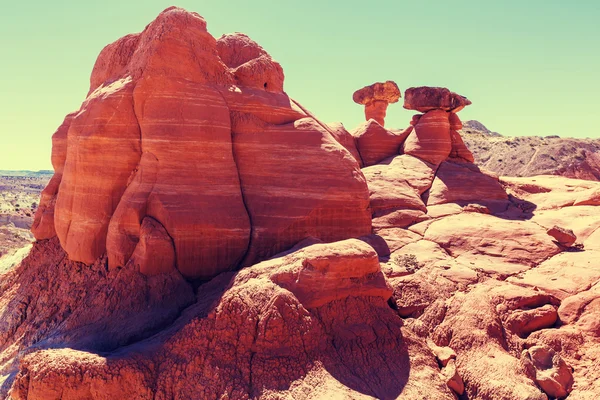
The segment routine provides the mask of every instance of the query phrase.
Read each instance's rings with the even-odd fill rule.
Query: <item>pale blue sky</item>
[[[281,63],[286,74],[285,91],[326,122],[342,121],[350,130],[364,119],[362,108],[351,101],[353,91],[372,82],[392,79],[404,90],[413,85],[445,86],[470,98],[474,104],[461,112],[462,120],[477,119],[493,130],[508,135],[552,135],[583,137],[600,137],[599,93],[600,89],[600,1],[508,0],[502,2],[478,1],[328,1],[324,0],[286,1],[173,1],[150,0],[133,2],[109,0],[97,1],[5,1],[0,19],[0,169],[50,169],[50,136],[67,113],[78,108],[87,92],[90,73],[97,54],[107,44],[128,33],[141,31],[162,9],[174,4],[203,15],[213,36],[238,31],[247,33]],[[386,126],[396,128],[407,126],[411,114],[398,104],[389,106]]]

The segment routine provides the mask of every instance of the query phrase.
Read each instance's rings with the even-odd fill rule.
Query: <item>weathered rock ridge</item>
[[[600,265],[600,183],[558,177],[502,178],[479,168],[461,138],[458,112],[472,102],[444,88],[420,87],[405,91],[405,108],[419,110],[405,130],[391,130],[372,117],[350,133],[340,124],[325,125],[283,92],[283,69],[260,46],[241,33],[213,39],[200,15],[169,7],[140,34],[129,35],[104,48],[94,68],[88,97],[78,112],[68,116],[53,138],[55,175],[44,192],[33,230],[38,239],[28,256],[13,269],[0,275],[0,395],[16,400],[141,398],[145,399],[445,399],[498,400],[597,399],[600,392]],[[393,102],[395,83],[363,88],[364,99]],[[373,115],[382,117],[380,103]]]

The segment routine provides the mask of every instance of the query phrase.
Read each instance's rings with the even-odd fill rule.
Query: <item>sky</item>
[[[0,17],[0,169],[50,169],[51,136],[67,113],[79,108],[89,88],[89,77],[97,55],[104,46],[126,34],[140,31],[165,8],[175,5],[197,12],[207,20],[209,33],[218,38],[223,33],[244,32],[260,44],[283,66],[286,76],[284,90],[324,122],[341,121],[350,130],[364,120],[363,107],[352,102],[352,92],[376,81],[394,80],[402,90],[414,86],[443,86],[469,98],[474,103],[460,113],[462,120],[477,119],[492,130],[509,136],[530,135],[559,135],[563,137],[600,137],[600,0],[521,0],[489,1],[323,0],[244,0],[164,1],[160,0],[126,1],[4,0]],[[413,113],[397,103],[388,108],[386,128],[406,128]]]

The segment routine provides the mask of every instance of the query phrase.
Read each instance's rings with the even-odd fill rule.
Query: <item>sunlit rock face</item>
[[[89,94],[78,112],[68,117],[55,135],[53,157],[56,174],[44,194],[33,231],[37,239],[47,239],[56,235],[71,260],[90,264],[107,252],[110,268],[121,267],[130,261],[137,263],[142,271],[155,271],[147,256],[131,256],[145,253],[148,230],[141,227],[147,217],[152,223],[152,243],[173,251],[175,256],[164,258],[185,277],[207,279],[221,272],[259,261],[287,249],[311,235],[327,242],[370,234],[371,225],[367,184],[356,160],[335,138],[331,129],[311,116],[285,94],[283,69],[259,45],[243,34],[225,35],[217,40],[207,32],[205,20],[197,14],[173,7],[162,12],[142,33],[125,36],[103,49],[93,69]]]

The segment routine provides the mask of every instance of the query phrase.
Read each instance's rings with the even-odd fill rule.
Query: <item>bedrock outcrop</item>
[[[55,176],[44,192],[33,231],[37,239],[47,239],[56,235],[71,260],[91,265],[104,254],[108,255],[109,268],[116,269],[134,261],[141,271],[153,272],[158,268],[141,247],[147,244],[143,222],[150,217],[156,233],[152,239],[159,247],[173,249],[172,265],[158,269],[176,268],[187,279],[208,279],[221,272],[261,261],[312,235],[327,242],[370,234],[368,189],[359,164],[335,138],[332,130],[313,117],[283,91],[284,69],[261,47],[244,34],[225,35],[216,41],[207,31],[205,20],[197,14],[173,7],[162,12],[143,32],[123,37],[102,50],[92,72],[89,94],[79,111],[67,117],[53,138],[53,160]]]
[[[525,178],[498,177],[475,165],[460,136],[459,109],[471,102],[443,88],[420,88],[405,94],[409,106],[420,111],[405,130],[388,129],[373,119],[350,133],[340,124],[326,125],[283,92],[283,69],[260,46],[241,33],[212,39],[201,16],[170,7],[140,34],[127,36],[104,49],[92,73],[90,93],[80,111],[67,118],[54,137],[53,159],[57,173],[42,200],[34,229],[39,238],[23,261],[0,277],[0,397],[15,399],[324,399],[397,399],[546,400],[556,398],[595,400],[600,392],[600,266],[600,183],[548,176]]]

